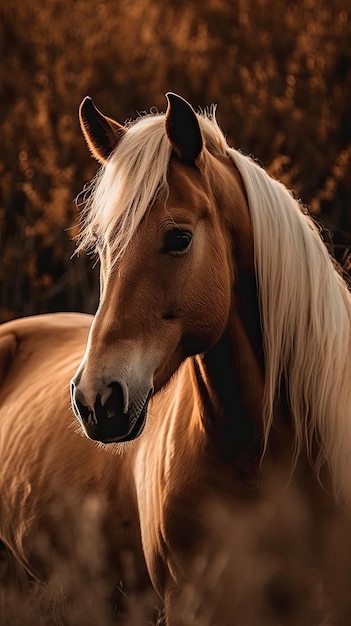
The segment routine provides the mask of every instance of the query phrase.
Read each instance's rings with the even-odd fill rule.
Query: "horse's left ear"
[[[115,149],[118,143],[126,131],[125,127],[121,125],[117,122],[103,115],[95,106],[91,97],[86,97],[80,105],[79,112],[80,125],[85,138],[90,149],[94,157],[101,163],[105,163]]]
[[[189,103],[181,97],[173,93],[167,93],[166,97],[168,104],[166,115],[166,131],[174,151],[182,162],[192,166],[202,150],[203,146],[203,139],[198,119],[195,112]]]

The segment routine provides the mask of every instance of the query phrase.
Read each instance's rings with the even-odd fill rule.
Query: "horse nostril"
[[[91,409],[87,406],[85,405],[76,398],[75,401],[75,405],[81,418],[83,422],[88,422],[91,415]]]
[[[109,385],[109,395],[106,391],[102,397],[99,394],[96,398],[94,405],[94,413],[96,421],[96,432],[92,434],[94,438],[105,441],[112,440],[117,440],[126,436],[130,430],[130,417],[126,408],[125,398],[122,386],[118,382],[114,382]]]
[[[125,399],[123,390],[121,385],[117,382],[112,382],[109,386],[110,392],[105,402],[103,404],[102,401],[101,396],[97,396],[96,401],[94,407],[96,415],[105,418],[118,417],[125,414]]]

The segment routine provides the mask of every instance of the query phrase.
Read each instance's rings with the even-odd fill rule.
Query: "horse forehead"
[[[195,167],[187,166],[179,162],[174,158],[170,159],[168,179],[169,191],[167,205],[189,206],[196,207],[196,206],[203,207],[207,197],[203,178],[200,171]]]

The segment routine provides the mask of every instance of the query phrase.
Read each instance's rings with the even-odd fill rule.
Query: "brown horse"
[[[72,512],[88,493],[104,500],[104,518],[118,573],[122,571],[120,555],[127,546],[137,565],[137,587],[146,585],[143,555],[152,584],[164,603],[166,625],[251,626],[347,624],[351,610],[348,587],[351,572],[348,507],[350,499],[351,401],[350,364],[351,296],[312,223],[289,192],[249,158],[228,147],[212,111],[198,115],[181,97],[169,93],[167,114],[142,117],[125,127],[101,114],[87,97],[80,108],[81,124],[90,149],[103,166],[84,200],[79,248],[98,252],[101,263],[101,299],[93,322],[82,316],[49,316],[11,323],[2,327],[4,381],[1,390],[1,481],[2,515],[0,531],[2,539],[29,570],[39,573],[45,556],[34,551],[38,526],[55,535],[62,519],[51,514],[62,500],[69,524],[75,528]],[[111,455],[67,429],[67,380],[82,359],[71,383],[72,406],[86,435],[116,453]]]

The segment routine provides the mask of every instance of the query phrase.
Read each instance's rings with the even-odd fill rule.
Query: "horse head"
[[[231,160],[225,154],[225,138],[212,132],[213,121],[197,115],[187,101],[169,92],[167,114],[143,117],[127,128],[102,115],[89,98],[83,101],[80,111],[82,129],[93,154],[102,164],[102,171],[93,191],[93,201],[86,213],[85,237],[96,242],[101,262],[101,300],[92,325],[84,358],[72,382],[72,405],[88,436],[107,443],[135,439],[143,430],[150,398],[164,386],[187,357],[205,352],[218,341],[227,325],[232,301],[233,266],[231,244],[232,219],[228,208],[235,198],[237,236],[250,240],[250,225],[245,196],[238,174]],[[252,264],[252,250],[248,250],[241,263]]]

